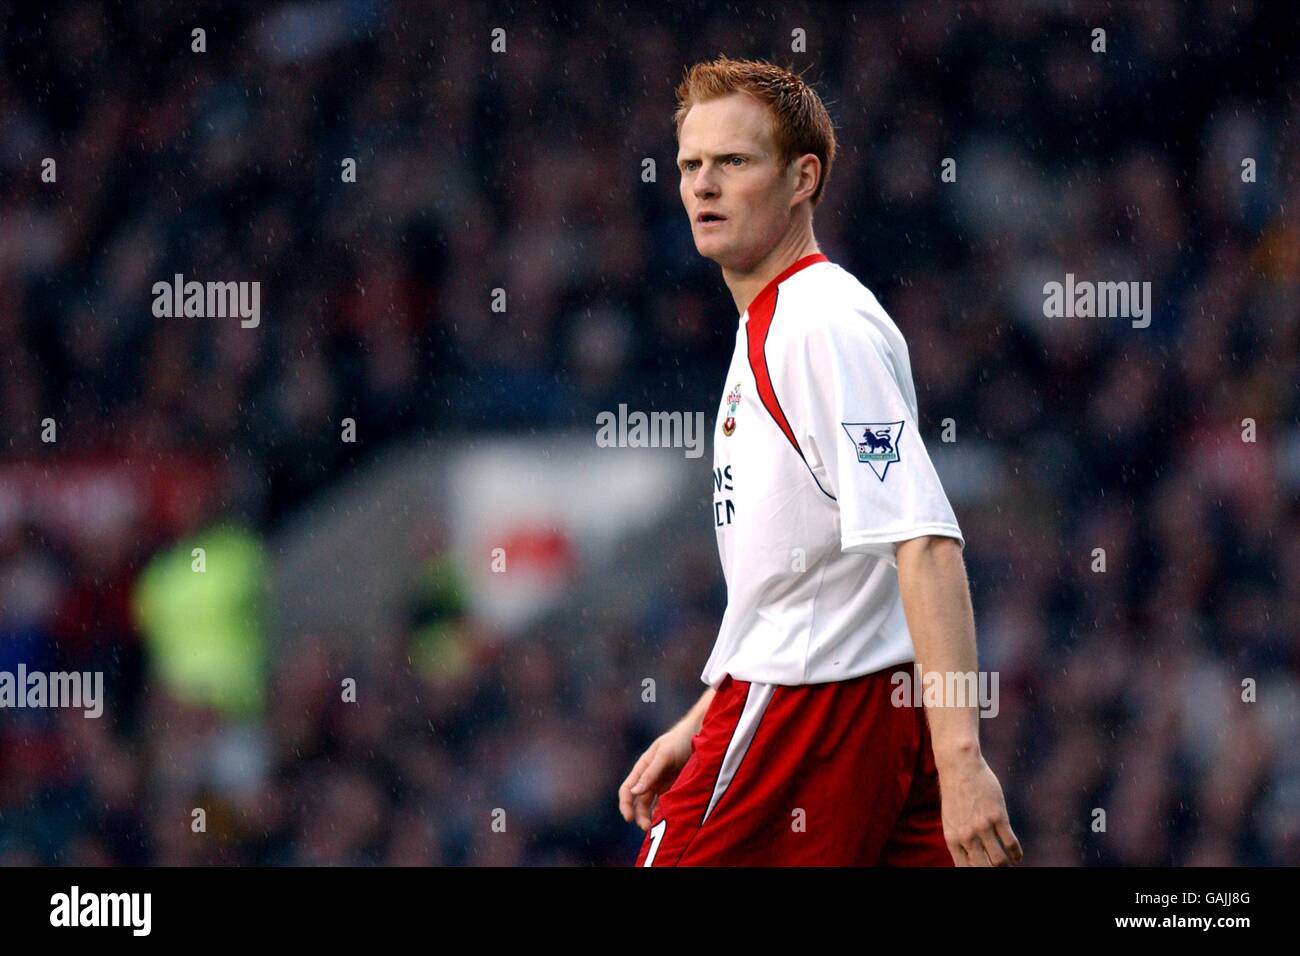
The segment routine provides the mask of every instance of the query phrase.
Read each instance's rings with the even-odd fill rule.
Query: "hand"
[[[1003,793],[998,780],[981,755],[977,753],[939,767],[942,804],[942,819],[946,842],[957,866],[1010,866],[1023,860],[1023,850],[1010,826]]]
[[[654,803],[658,795],[670,787],[691,755],[693,734],[689,724],[681,723],[656,739],[639,759],[619,789],[619,807],[624,819],[630,822],[634,820],[643,831],[650,827]]]

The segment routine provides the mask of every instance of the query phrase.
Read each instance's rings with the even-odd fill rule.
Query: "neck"
[[[723,267],[723,278],[733,296],[739,315],[743,314],[760,291],[774,278],[793,263],[806,256],[821,251],[810,228],[791,233],[775,246],[750,270],[741,272]]]

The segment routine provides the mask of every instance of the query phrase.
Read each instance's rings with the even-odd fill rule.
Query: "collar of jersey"
[[[820,251],[803,257],[793,263],[767,283],[746,308],[744,315],[745,321],[757,308],[761,308],[766,304],[766,300],[775,296],[777,287],[790,276],[803,269],[818,262],[829,261],[827,256]]]

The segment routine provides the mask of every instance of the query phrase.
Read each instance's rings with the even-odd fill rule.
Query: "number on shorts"
[[[649,831],[651,838],[651,845],[645,861],[644,866],[648,867],[652,866],[656,854],[666,830],[667,820],[662,820]]]

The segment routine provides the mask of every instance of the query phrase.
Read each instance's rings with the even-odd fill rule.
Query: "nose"
[[[694,195],[699,199],[708,199],[716,196],[718,191],[712,167],[704,163],[697,174],[693,183]]]

